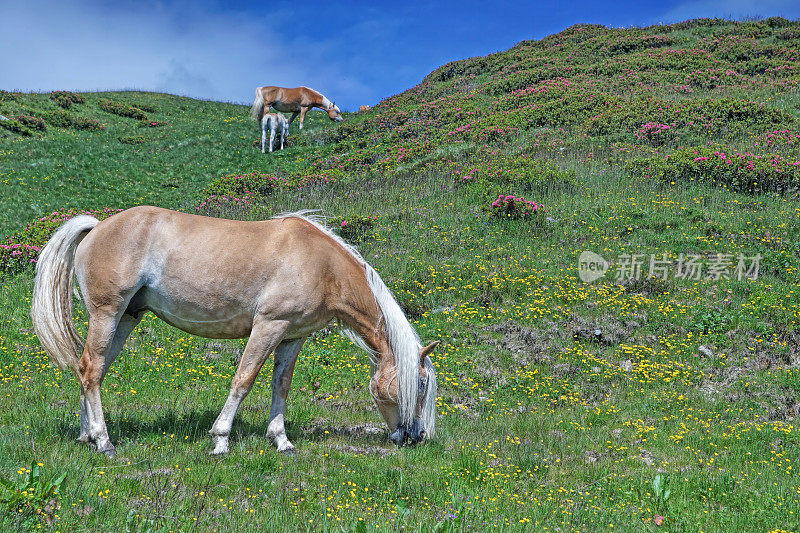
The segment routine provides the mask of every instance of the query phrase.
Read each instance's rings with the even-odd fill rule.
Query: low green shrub
[[[99,107],[106,112],[119,116],[137,119],[138,120],[146,121],[147,117],[146,113],[140,109],[123,103],[111,100],[103,100],[99,103]]]
[[[47,111],[42,114],[44,121],[55,127],[68,128],[72,126],[75,118],[67,111],[60,109],[50,111]]]
[[[79,130],[94,131],[105,130],[105,126],[98,121],[93,119],[88,119],[84,117],[75,117],[73,121],[72,128]]]
[[[142,144],[147,142],[151,140],[143,135],[131,135],[129,136],[119,136],[118,141],[123,144],[133,145]]]
[[[8,102],[17,101],[18,99],[18,93],[15,93],[3,90],[0,90],[0,102]]]
[[[54,101],[59,106],[66,109],[72,106],[72,104],[84,103],[85,99],[79,94],[68,91],[54,91],[50,93],[50,99]]]
[[[0,127],[17,134],[25,136],[31,136],[32,134],[31,130],[18,120],[16,119],[10,119],[6,120],[0,120]]]
[[[329,220],[328,224],[335,229],[344,240],[351,242],[359,243],[363,241],[373,229],[378,219],[378,216],[352,216],[348,217],[337,217]]]

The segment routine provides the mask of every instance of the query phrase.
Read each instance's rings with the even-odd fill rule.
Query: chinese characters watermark
[[[709,280],[713,281],[734,279],[741,281],[746,279],[757,280],[763,256],[759,254],[751,256],[718,253],[707,255],[678,253],[676,260],[670,259],[668,253],[659,254],[620,254],[613,263],[614,267],[614,277],[616,281],[638,280],[645,276],[666,280],[671,276],[676,279],[695,280]],[[578,261],[579,278],[587,284],[605,276],[612,264],[595,252],[585,251],[580,254]]]

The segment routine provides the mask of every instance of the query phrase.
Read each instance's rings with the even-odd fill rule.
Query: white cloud
[[[92,3],[86,0],[58,1],[29,0],[24,2],[0,2],[0,89],[25,91],[76,90],[110,90],[128,88],[163,91],[201,98],[250,103],[255,87],[266,84],[287,86],[306,85],[330,92],[327,96],[353,108],[361,100],[374,97],[364,82],[351,75],[345,75],[345,61],[330,54],[330,46],[320,48],[312,42],[287,42],[273,11],[259,19],[242,13],[210,12],[198,3],[167,7],[160,3],[140,2],[122,7]]]
[[[761,17],[780,16],[792,20],[800,17],[800,3],[796,0],[691,0],[679,4],[667,10],[655,19],[655,22],[672,23],[699,17],[734,19],[739,20],[749,17]]]

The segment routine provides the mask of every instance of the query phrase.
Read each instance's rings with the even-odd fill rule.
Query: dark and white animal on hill
[[[265,113],[261,120],[262,137],[261,142],[262,153],[265,153],[265,148],[267,132],[269,129],[269,152],[273,152],[276,134],[280,131],[280,148],[282,151],[284,147],[285,137],[288,135],[289,123],[285,116],[280,113]]]
[[[305,115],[311,108],[319,108],[326,111],[330,119],[338,122],[343,120],[340,110],[337,106],[322,94],[308,87],[286,88],[271,86],[256,88],[255,97],[251,110],[251,115],[260,122],[263,116],[271,107],[280,112],[293,113],[289,120],[290,125],[299,114],[300,118],[300,129],[302,129]]]

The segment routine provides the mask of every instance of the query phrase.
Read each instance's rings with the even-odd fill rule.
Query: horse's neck
[[[310,90],[312,97],[312,105],[319,108],[323,109],[327,111],[331,107],[332,103],[322,94],[312,90]]]

